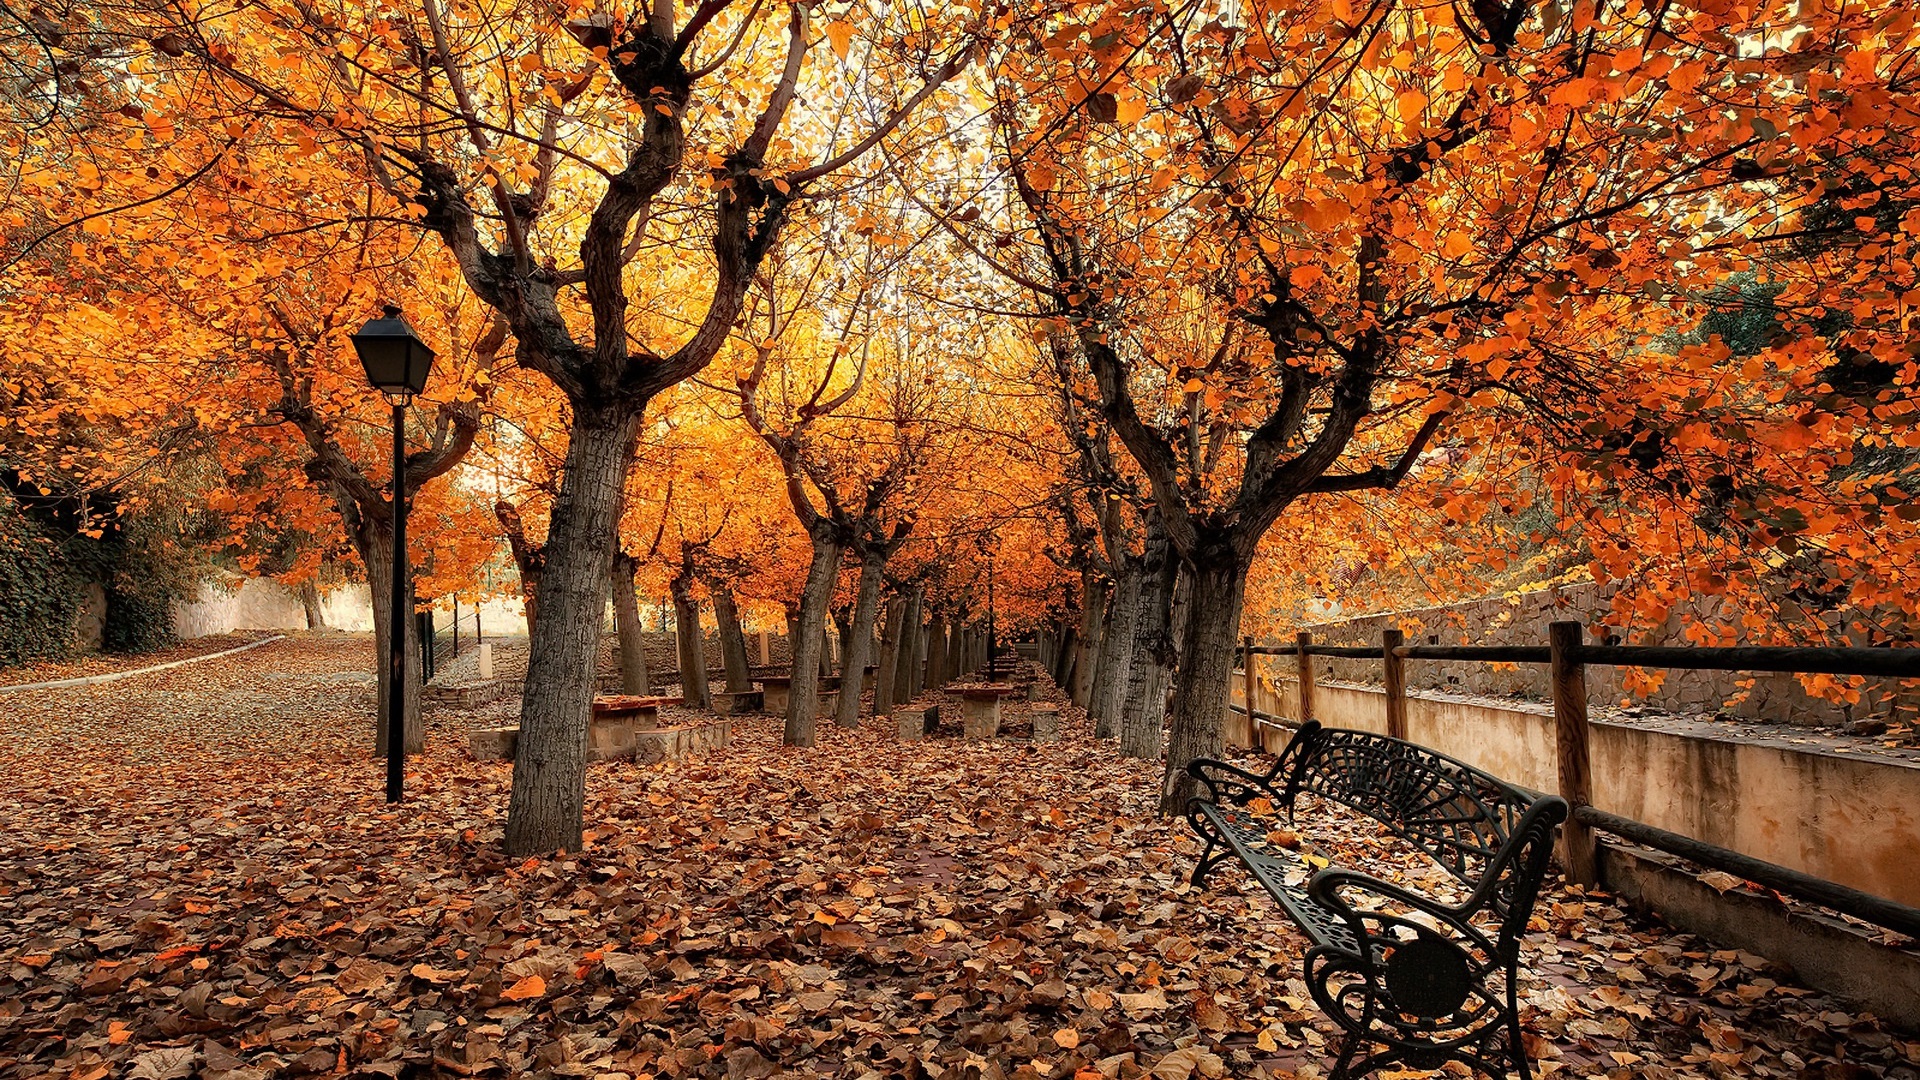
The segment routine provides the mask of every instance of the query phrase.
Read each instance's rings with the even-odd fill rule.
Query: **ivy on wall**
[[[96,536],[66,528],[61,515],[24,505],[11,495],[0,490],[0,668],[72,653],[78,648],[78,620],[90,583],[98,583],[107,594],[102,648],[117,652],[151,651],[173,642],[172,608],[175,601],[193,593],[202,568],[195,546],[181,542],[182,520],[177,512],[151,507],[132,515],[108,517],[112,525]]]
[[[48,529],[23,514],[11,497],[0,492],[0,668],[71,652],[75,644],[75,626],[85,581],[75,574],[61,543]]]

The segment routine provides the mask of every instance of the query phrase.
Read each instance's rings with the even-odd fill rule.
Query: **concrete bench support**
[[[938,731],[939,711],[937,705],[909,705],[896,708],[893,714],[897,723],[896,738],[900,741],[917,741]]]
[[[963,699],[962,709],[964,738],[971,740],[991,739],[997,736],[999,727],[999,699],[994,697],[983,700]]]
[[[1059,724],[1059,710],[1057,705],[1035,705],[1031,712],[1033,734],[1031,739],[1037,743],[1051,743],[1058,742],[1060,737]]]
[[[518,726],[472,730],[468,737],[471,756],[477,761],[512,761],[517,744]]]
[[[763,708],[764,695],[762,691],[726,692],[720,691],[711,693],[714,711],[722,715],[737,715],[759,711]]]

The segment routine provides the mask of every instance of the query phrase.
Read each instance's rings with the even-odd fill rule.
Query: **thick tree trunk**
[[[581,844],[588,729],[602,616],[611,579],[613,550],[622,508],[623,489],[640,413],[639,408],[586,412],[576,405],[561,489],[551,515],[546,562],[536,599],[540,616],[533,625],[505,839],[506,850],[513,855],[545,854],[558,850],[578,851]]]
[[[388,716],[390,696],[390,667],[389,663],[393,554],[391,532],[381,529],[358,544],[372,593],[375,632],[377,720],[373,750],[375,756],[384,757],[387,752]],[[404,700],[406,716],[406,753],[421,753],[424,749],[424,727],[420,710],[422,660],[417,621],[410,610],[404,613]]]
[[[916,587],[908,594],[900,623],[900,636],[897,652],[897,665],[894,673],[892,705],[912,701],[914,681],[912,677],[912,670],[919,646],[920,620],[924,593],[922,589]]]
[[[737,604],[731,591],[724,583],[709,581],[708,586],[711,594],[722,652],[726,690],[730,693],[745,693],[753,688],[745,638],[738,615]]]
[[[860,721],[862,684],[866,667],[872,662],[873,632],[887,554],[879,550],[871,550],[863,555],[851,620],[843,637],[843,657],[840,695],[836,707],[835,722],[842,727],[857,727]]]
[[[802,593],[797,627],[794,632],[791,690],[784,735],[785,746],[815,746],[819,690],[826,618],[836,581],[843,548],[830,536],[816,536],[813,540],[813,555]]]
[[[323,630],[328,628],[321,597],[316,584],[311,578],[299,583],[298,591],[303,607],[308,630]]]
[[[1203,546],[1190,566],[1191,580],[1186,629],[1170,715],[1170,732],[1160,811],[1165,817],[1182,814],[1195,786],[1185,767],[1198,757],[1218,757],[1222,748],[1221,725],[1228,706],[1248,567],[1224,541]]]
[[[711,709],[711,704],[698,601],[693,592],[694,577],[689,569],[675,576],[669,585],[674,600],[677,653],[679,661],[681,694],[688,707],[704,710]]]
[[[637,564],[635,559],[622,553],[615,555],[612,588],[622,687],[624,694],[645,696],[651,695],[652,691],[645,650],[643,622],[637,596],[635,579]]]
[[[1081,618],[1070,693],[1073,703],[1085,709],[1089,705],[1104,628],[1103,620],[1106,603],[1106,592],[1104,584],[1100,583],[1090,570],[1082,573],[1082,603]]]
[[[1174,669],[1175,654],[1171,622],[1172,596],[1181,564],[1162,530],[1149,524],[1143,556],[1138,565],[1140,584],[1130,664],[1120,723],[1122,755],[1135,758],[1158,758],[1161,753],[1166,712],[1166,694]]]
[[[927,690],[939,690],[948,680],[948,629],[944,616],[934,615],[930,621],[928,633]]]
[[[1120,566],[1102,642],[1102,659],[1098,667],[1090,710],[1095,718],[1095,735],[1099,738],[1113,738],[1119,734],[1131,668],[1135,659],[1135,630],[1138,619],[1142,571],[1138,559],[1127,558]]]

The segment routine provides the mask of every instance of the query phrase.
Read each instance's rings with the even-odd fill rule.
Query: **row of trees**
[[[506,535],[530,604],[531,651],[506,841],[515,853],[577,847],[601,611],[637,627],[634,593],[792,608],[796,693],[786,741],[812,744],[820,641],[835,618],[857,671],[879,629],[971,623],[991,555],[1013,623],[1042,632],[1056,673],[1129,754],[1167,754],[1163,809],[1179,808],[1187,759],[1216,751],[1236,643],[1249,617],[1372,580],[1459,589],[1502,579],[1515,564],[1645,580],[1625,601],[1647,615],[1688,590],[1816,599],[1885,637],[1911,626],[1914,351],[1915,20],[1899,4],[1375,4],[1102,2],[959,6],[930,21],[917,5],[650,1],[625,9],[577,3],[391,10],[338,1],[193,13],[143,0],[80,0],[9,28],[5,286],[7,386],[23,446],[85,426],[88,446],[34,465],[139,496],[136,478],[184,455],[219,463],[225,513],[346,538],[370,578],[385,572],[389,500],[373,406],[356,382],[342,339],[381,298],[399,301],[446,355],[400,496],[438,514],[428,581],[465,588]]]

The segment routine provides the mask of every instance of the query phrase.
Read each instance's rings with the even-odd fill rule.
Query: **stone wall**
[[[1894,713],[1910,717],[1920,705],[1920,690],[1891,680],[1862,680],[1857,704],[1834,703],[1808,693],[1794,675],[1707,671],[1666,671],[1658,688],[1643,694],[1629,689],[1627,669],[1597,666],[1586,669],[1590,699],[1594,705],[1642,705],[1678,713],[1725,713],[1739,719],[1813,725],[1836,724]],[[1588,627],[1590,639],[1609,609],[1614,587],[1585,584],[1442,606],[1361,617],[1306,628],[1320,644],[1378,646],[1382,629],[1399,626],[1409,645],[1546,645],[1549,622],[1576,619]],[[1550,699],[1546,666],[1408,660],[1405,668],[1408,688],[1541,701]],[[1635,628],[1621,637],[1620,644],[1690,646],[1684,629],[1692,623],[1738,623],[1737,613],[1712,598],[1679,604],[1661,625]],[[1314,666],[1319,679],[1378,685],[1382,679],[1379,661],[1317,658]],[[1293,670],[1293,658],[1262,657],[1261,670]]]
[[[303,630],[307,628],[305,609],[297,592],[271,579],[251,578],[237,582],[205,582],[194,601],[174,605],[175,634],[184,639],[252,629],[279,630]],[[322,607],[330,629],[371,634],[374,627],[370,593],[366,584],[350,584],[322,596]],[[489,600],[481,606],[482,632],[486,637],[524,635],[526,631],[520,604],[516,601]],[[437,626],[444,626],[451,609],[442,605],[436,618]],[[462,619],[467,619],[473,609],[462,604]]]

